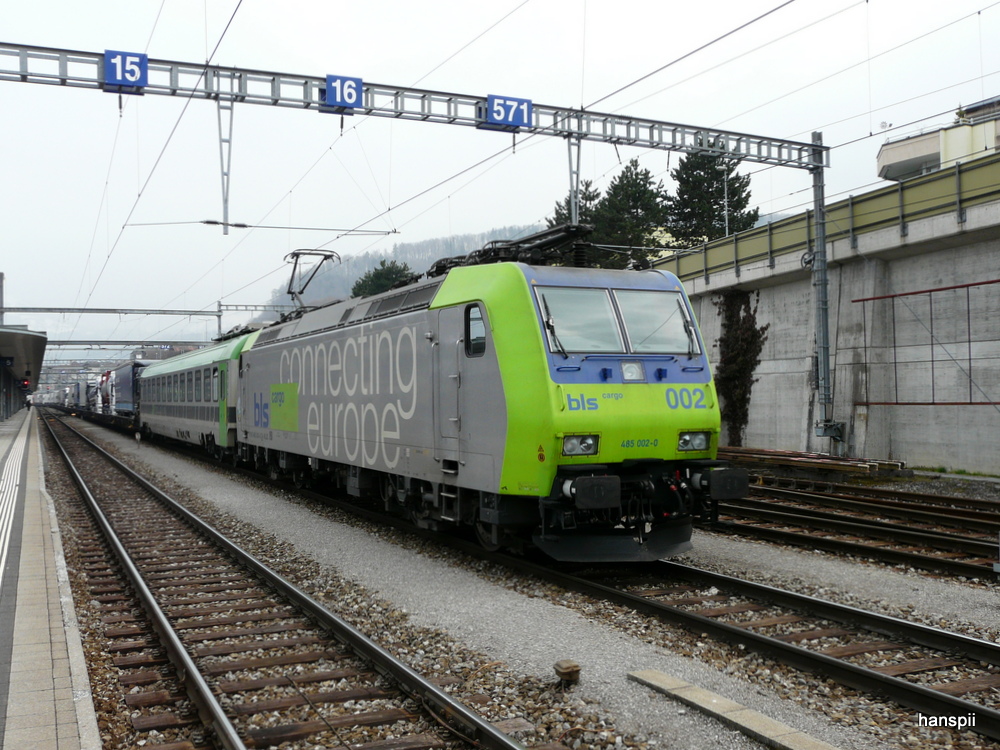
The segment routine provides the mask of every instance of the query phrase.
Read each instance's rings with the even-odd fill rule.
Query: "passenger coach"
[[[150,364],[141,371],[141,431],[201,446],[220,459],[233,453],[236,439],[236,407],[235,396],[238,392],[239,356],[255,340],[259,332],[242,334],[209,347]]]

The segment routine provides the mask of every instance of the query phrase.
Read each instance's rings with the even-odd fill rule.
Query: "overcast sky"
[[[1000,3],[966,0],[927,4],[903,0],[703,0],[695,4],[660,0],[508,0],[499,2],[376,0],[349,3],[312,0],[49,0],[45,3],[0,0],[0,42],[102,53],[106,49],[144,53],[156,58],[316,76],[344,75],[375,83],[467,94],[523,97],[531,101],[807,141],[817,129],[833,150],[825,181],[830,202],[879,187],[874,160],[883,141],[953,121],[955,108],[1000,94]],[[269,228],[223,231],[196,222],[223,219],[216,104],[159,96],[123,97],[97,91],[0,81],[0,263],[7,306],[215,309],[217,304],[257,304],[288,282],[284,256],[295,248],[326,247],[345,257],[410,241],[542,221],[569,189],[567,147],[561,138],[530,138],[511,150],[511,135],[453,126],[359,117],[342,118],[315,112],[237,104],[232,149],[230,220]],[[50,338],[202,338],[215,334],[215,319],[7,314],[5,322],[48,332]],[[762,214],[798,212],[810,206],[812,181],[805,171],[744,165],[740,171],[753,173],[752,195]],[[667,185],[681,155],[594,143],[583,145],[581,174],[603,191],[623,164],[634,157]],[[339,237],[338,230],[360,227],[394,234]],[[224,330],[247,320],[248,314],[226,315]],[[768,16],[716,42],[727,33],[773,10]]]

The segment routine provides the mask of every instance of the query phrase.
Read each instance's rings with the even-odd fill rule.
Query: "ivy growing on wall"
[[[721,417],[727,428],[730,446],[742,446],[744,434],[748,423],[751,392],[755,380],[754,373],[760,361],[760,355],[767,338],[768,325],[758,326],[756,316],[760,292],[754,293],[751,304],[751,292],[740,290],[727,290],[713,300],[722,319],[721,334],[719,338],[719,361],[716,366],[715,379],[721,407]]]

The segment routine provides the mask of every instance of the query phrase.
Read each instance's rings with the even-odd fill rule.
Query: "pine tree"
[[[748,210],[750,199],[750,176],[735,173],[740,160],[723,157],[717,153],[707,152],[687,154],[670,173],[677,186],[675,195],[666,198],[669,215],[668,228],[677,247],[689,247],[752,228],[757,222],[759,209]]]
[[[353,286],[351,292],[352,297],[370,296],[391,289],[399,283],[408,279],[413,276],[413,272],[406,263],[398,263],[395,259],[388,263],[382,258],[378,266],[362,275]]]
[[[658,252],[644,249],[654,244],[653,234],[667,224],[666,194],[662,182],[655,182],[652,174],[648,169],[640,168],[637,159],[632,159],[612,181],[607,190],[594,209],[594,220],[595,232],[591,240],[597,244],[617,246],[617,252],[610,251],[595,260],[604,267],[625,267],[631,258],[650,258]]]
[[[579,188],[578,217],[578,223],[593,226],[595,208],[601,197],[600,190],[594,189],[591,180],[582,180]],[[545,219],[548,228],[571,223],[571,212],[570,207],[571,195],[567,194],[562,202],[556,203],[553,216]]]

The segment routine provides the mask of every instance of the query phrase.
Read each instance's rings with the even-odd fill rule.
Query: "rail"
[[[375,671],[387,678],[470,744],[485,750],[524,750],[522,745],[385,650],[354,627],[259,561],[86,437],[73,430],[76,437],[98,453],[131,481],[139,485],[174,516],[178,518],[249,574],[264,582],[270,590],[305,614],[311,622],[330,634],[350,651],[372,665]],[[203,721],[212,727],[223,746],[229,750],[240,750],[250,744],[258,744],[271,735],[254,734],[246,739],[242,738],[205,679],[200,668],[176,633],[167,616],[161,612],[157,599],[143,581],[142,575],[121,543],[78,472],[71,468],[78,487],[87,497],[93,515],[100,519],[100,524],[122,565],[128,572],[131,586],[138,592],[145,609],[155,621],[154,627],[177,670],[186,680],[185,686]],[[68,467],[72,467],[68,453],[60,446]]]

